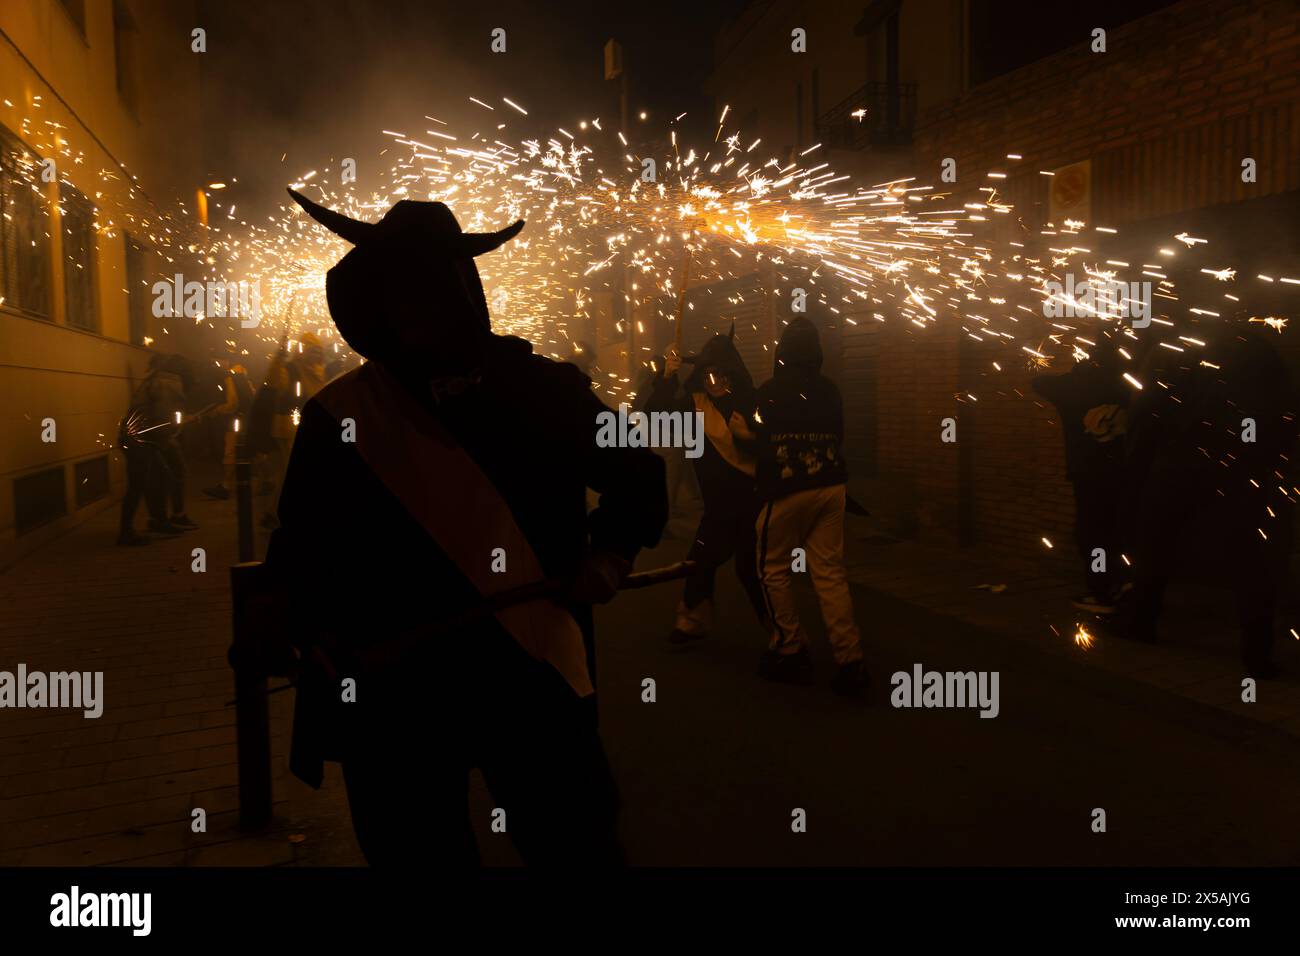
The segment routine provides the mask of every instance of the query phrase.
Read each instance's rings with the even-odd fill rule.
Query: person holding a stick
[[[767,613],[757,573],[755,531],[758,503],[755,486],[755,454],[757,439],[751,427],[756,398],[752,380],[734,344],[734,323],[728,335],[716,334],[696,356],[681,358],[673,348],[665,357],[663,374],[655,380],[645,408],[650,412],[675,411],[701,415],[706,442],[694,466],[705,509],[686,558],[696,564],[695,572],[688,578],[669,639],[678,645],[705,638],[712,628],[714,587],[717,569],[734,556],[736,573],[758,618],[766,628]],[[676,377],[684,361],[694,368],[683,384]]]
[[[667,515],[663,464],[650,449],[601,447],[596,441],[598,415],[607,411],[577,368],[539,356],[523,339],[494,334],[474,258],[502,246],[523,228],[522,221],[494,233],[465,234],[447,205],[401,200],[376,224],[353,220],[293,193],[306,213],[354,245],[325,279],[331,315],[346,342],[369,361],[326,385],[303,405],[267,558],[270,574],[288,594],[302,665],[297,681],[291,768],[302,780],[319,787],[325,761],[341,762],[357,839],[372,866],[473,866],[480,860],[466,798],[470,769],[481,769],[497,809],[478,828],[508,835],[527,865],[604,866],[622,862],[616,831],[618,796],[596,727],[592,605],[613,597],[641,548],[657,545]],[[586,488],[599,493],[597,508],[586,513]]]

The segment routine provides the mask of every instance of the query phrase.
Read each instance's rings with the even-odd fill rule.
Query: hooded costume
[[[824,359],[816,326],[806,318],[796,318],[786,327],[776,349],[774,377],[760,388],[757,399],[758,431],[762,438],[757,467],[757,480],[760,499],[767,501],[805,489],[842,485],[847,481],[847,469],[840,449],[843,439],[843,401],[836,385],[820,373]]]
[[[446,205],[402,200],[377,223],[359,223],[293,193],[296,202],[355,247],[327,274],[327,300],[339,333],[368,362],[331,382],[303,406],[267,559],[292,592],[306,667],[298,682],[291,769],[312,786],[320,786],[323,760],[341,760],[358,840],[371,864],[474,863],[478,853],[465,809],[468,772],[480,767],[525,862],[615,863],[616,793],[595,727],[591,607],[572,600],[541,600],[474,620],[384,664],[374,652],[483,605],[483,597],[540,579],[571,580],[590,550],[617,554],[630,563],[640,548],[656,544],[667,516],[662,463],[649,449],[600,448],[595,443],[597,416],[606,410],[577,369],[536,355],[527,341],[493,334],[473,256],[493,250],[519,232],[522,222],[492,234],[464,234]],[[403,814],[417,802],[425,822],[413,828]],[[600,493],[598,508],[586,514],[586,488]]]
[[[706,636],[712,624],[712,599],[717,568],[734,556],[737,575],[760,621],[766,618],[755,562],[754,517],[758,506],[755,494],[755,439],[750,431],[756,399],[751,377],[734,344],[734,323],[727,335],[715,334],[697,355],[682,358],[694,368],[680,387],[676,375],[658,375],[644,408],[650,412],[675,411],[702,415],[705,439],[701,456],[693,462],[705,509],[687,558],[696,562],[696,569],[687,581],[671,639],[679,642]],[[716,398],[707,394],[711,376],[729,381],[729,392]],[[744,423],[737,429],[731,418],[738,414]]]
[[[844,529],[847,471],[841,450],[843,438],[843,407],[839,389],[820,372],[823,358],[817,327],[809,320],[798,316],[789,323],[777,345],[774,377],[759,389],[757,401],[758,485],[762,503],[756,529],[762,591],[772,626],[771,641],[759,673],[776,680],[803,680],[809,667],[807,641],[792,588],[792,554],[797,547],[805,551],[808,571],[816,591],[837,666],[835,690],[849,694],[859,693],[863,685],[862,650],[844,563]]]

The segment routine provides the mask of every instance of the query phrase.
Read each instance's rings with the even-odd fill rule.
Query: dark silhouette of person
[[[170,414],[174,416],[174,423],[160,429],[157,445],[164,467],[164,482],[172,513],[168,520],[171,526],[187,530],[195,530],[199,526],[188,517],[185,500],[186,478],[187,469],[181,441],[185,407],[194,385],[192,366],[184,356],[178,354],[169,356],[156,380],[160,384],[154,393],[155,402],[153,410],[154,419],[159,420]],[[165,378],[168,384],[161,385]]]
[[[1065,373],[1037,375],[1031,381],[1032,388],[1056,407],[1064,439],[1066,474],[1074,489],[1076,546],[1083,563],[1086,591],[1071,602],[1076,608],[1100,615],[1113,614],[1126,585],[1123,562],[1125,498],[1129,490],[1125,480],[1128,388],[1123,381],[1116,348],[1106,332],[1099,330],[1097,344],[1090,356],[1082,357]]]
[[[268,566],[288,587],[304,661],[295,707],[290,769],[313,787],[322,784],[324,760],[341,762],[357,838],[369,863],[379,866],[475,865],[479,858],[468,810],[468,774],[479,767],[496,804],[491,825],[506,833],[528,865],[617,865],[617,791],[597,732],[592,604],[610,600],[640,549],[657,544],[666,513],[663,467],[652,451],[596,445],[597,416],[607,411],[575,367],[536,355],[528,341],[494,334],[474,259],[517,235],[521,222],[495,233],[465,234],[447,205],[401,200],[376,224],[355,221],[292,193],[307,213],[354,245],[327,274],[330,313],[346,343],[368,361],[325,386],[303,406],[268,552]],[[485,598],[541,579],[564,582],[563,593],[476,618],[466,618]],[[598,507],[586,514],[586,488],[599,492]],[[453,631],[430,631],[431,624],[462,621]]]
[[[795,548],[806,549],[809,573],[818,597],[836,665],[832,689],[843,696],[861,695],[867,682],[859,631],[855,618],[844,557],[844,526],[847,503],[847,466],[841,451],[844,431],[843,402],[838,386],[821,373],[823,354],[817,327],[807,318],[796,317],[787,325],[776,348],[774,376],[758,389],[754,431],[760,438],[756,476],[760,508],[757,527],[759,571],[772,627],[769,646],[760,663],[759,675],[779,682],[802,682],[810,674],[811,660],[792,585],[792,555]]]
[[[1166,588],[1184,553],[1209,563],[1216,577],[1235,592],[1240,630],[1240,655],[1248,674],[1259,679],[1276,675],[1272,657],[1276,603],[1294,538],[1289,466],[1297,436],[1294,392],[1282,358],[1265,333],[1240,322],[1231,321],[1202,334],[1206,364],[1154,348],[1151,378],[1167,387],[1147,387],[1133,407],[1134,425],[1130,451],[1130,473],[1134,476],[1138,530],[1135,548],[1133,609],[1128,634],[1138,640],[1155,641]]]
[[[690,532],[694,531],[693,523],[694,506],[699,497],[693,473],[683,449],[670,447],[658,447],[654,449],[665,462],[669,513],[669,522],[664,531],[664,538],[677,537],[676,525],[690,521]],[[653,357],[643,364],[643,374],[637,385],[635,396],[635,406],[638,411],[649,412],[657,380],[664,374],[665,356],[661,354]]]
[[[237,420],[243,428],[248,428],[248,420],[255,393],[244,366],[236,362],[230,364],[223,378],[222,387],[223,402],[212,411],[222,436],[222,481],[214,486],[203,489],[203,493],[209,497],[221,500],[229,499],[235,486],[238,433],[234,427]]]
[[[150,516],[147,527],[152,534],[175,535],[198,527],[184,512],[184,459],[179,440],[190,380],[190,364],[179,355],[155,354],[150,359],[148,374],[136,390],[119,431],[119,443],[127,457],[128,484],[122,510],[119,544],[130,545],[142,543],[132,528],[134,514],[142,497],[146,502]],[[170,499],[175,513],[168,518],[166,505]]]
[[[759,620],[766,626],[767,611],[757,575],[755,526],[758,504],[755,488],[755,453],[758,441],[751,428],[756,396],[749,372],[734,345],[734,322],[728,335],[715,334],[696,356],[680,358],[670,351],[644,405],[649,413],[670,411],[703,415],[705,441],[701,455],[693,462],[705,510],[686,558],[697,563],[686,583],[669,640],[684,644],[708,636],[713,620],[713,596],[717,569],[734,556],[735,572]],[[683,361],[693,365],[693,372],[679,386],[677,374]]]
[[[180,529],[172,529],[167,519],[166,498],[163,475],[164,469],[153,428],[167,423],[153,421],[151,414],[153,403],[152,396],[166,360],[166,355],[156,353],[150,357],[148,375],[134,391],[126,413],[120,422],[117,443],[125,458],[127,484],[121,507],[118,545],[135,546],[150,544],[151,539],[134,531],[134,517],[142,500],[146,503],[150,530],[179,535]]]

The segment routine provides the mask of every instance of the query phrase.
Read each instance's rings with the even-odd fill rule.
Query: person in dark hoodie
[[[468,774],[480,768],[511,840],[527,865],[601,866],[618,864],[617,793],[596,727],[592,604],[610,600],[640,549],[657,544],[666,516],[663,465],[650,449],[604,448],[595,442],[597,416],[607,411],[577,368],[536,355],[526,340],[494,334],[474,259],[516,236],[523,222],[494,233],[464,234],[449,207],[437,202],[398,201],[378,223],[357,222],[292,193],[308,214],[354,245],[325,280],[330,312],[344,340],[368,362],[326,385],[302,407],[267,558],[268,571],[287,591],[303,668],[298,677],[290,766],[297,777],[318,788],[326,759],[341,761],[356,836],[371,865],[419,868],[478,864],[479,857],[467,806]],[[500,608],[484,599],[541,581],[556,584],[526,603]],[[595,511],[585,512],[588,486],[601,495]]]
[[[760,621],[766,623],[767,614],[757,575],[754,528],[757,506],[754,483],[756,438],[751,425],[756,396],[750,376],[734,343],[734,322],[728,335],[716,334],[695,357],[679,358],[672,349],[665,357],[663,373],[656,378],[644,407],[649,413],[677,411],[702,416],[705,439],[702,454],[693,463],[705,509],[686,559],[697,563],[694,572],[687,580],[670,637],[673,643],[687,643],[707,636],[712,626],[714,588],[717,569],[734,556],[736,574]],[[694,369],[683,384],[678,384],[678,371],[684,361]]]
[[[774,376],[758,390],[756,420],[759,439],[757,486],[761,505],[757,521],[758,551],[763,594],[772,623],[771,643],[760,664],[760,675],[775,681],[802,682],[810,674],[811,662],[792,587],[792,573],[797,566],[794,549],[803,548],[837,665],[832,689],[848,697],[862,693],[867,681],[859,632],[854,616],[844,560],[847,467],[841,452],[843,437],[843,403],[838,387],[821,373],[823,355],[817,328],[802,316],[790,322],[778,343]]]
[[[1075,541],[1084,566],[1086,593],[1070,602],[1076,608],[1103,616],[1115,612],[1118,600],[1127,590],[1121,553],[1123,549],[1126,484],[1127,395],[1115,347],[1106,330],[1099,330],[1097,347],[1088,356],[1079,358],[1067,373],[1037,376],[1031,382],[1032,389],[1056,406],[1064,438],[1066,475],[1073,485],[1075,502]]]
[[[168,393],[172,405],[179,408],[184,398],[172,385],[180,385],[164,371],[168,356],[156,353],[150,357],[148,375],[134,393],[126,413],[119,423],[118,444],[125,456],[127,484],[121,507],[118,545],[135,546],[150,543],[151,539],[136,533],[134,529],[134,516],[142,499],[146,504],[149,516],[149,530],[160,534],[177,535],[183,530],[170,524],[167,511],[166,469],[158,446],[162,431],[169,427],[170,415],[159,421],[154,420],[157,393]]]

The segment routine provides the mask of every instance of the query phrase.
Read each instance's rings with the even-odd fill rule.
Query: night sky
[[[609,120],[618,116],[617,84],[603,79],[603,45],[610,36],[620,39],[631,84],[630,110],[648,110],[648,121],[661,131],[682,111],[686,128],[711,129],[713,105],[704,89],[717,30],[744,5],[737,0],[703,5],[676,0],[647,7],[581,3],[554,14],[547,5],[514,1],[489,5],[468,4],[454,15],[423,0],[396,0],[379,5],[350,0],[322,4],[288,0],[260,5],[254,17],[242,6],[209,0],[200,4],[200,20],[208,31],[208,50],[203,66],[204,121],[209,145],[206,174],[220,181],[240,171],[239,202],[279,201],[278,191],[300,173],[341,155],[358,158],[360,183],[366,187],[366,161],[387,145],[380,129],[406,129],[428,114],[446,122],[459,133],[491,132],[494,119],[507,121],[516,141],[526,133],[549,134],[556,127],[599,115]],[[498,119],[468,101],[470,95],[498,105],[503,95],[528,108],[528,118],[510,112]],[[491,31],[498,26],[507,31],[507,53],[490,51]]]

